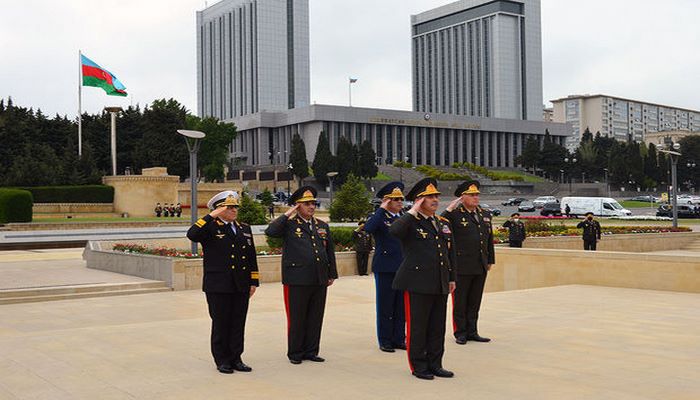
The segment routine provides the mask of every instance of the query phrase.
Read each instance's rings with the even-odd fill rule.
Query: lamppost
[[[201,143],[200,139],[205,138],[205,133],[199,131],[189,130],[177,130],[178,133],[184,136],[189,152],[191,192],[191,198],[190,202],[191,208],[191,217],[190,219],[191,225],[194,225],[198,218],[197,211],[197,153]],[[193,241],[191,243],[191,254],[197,254],[197,243]]]
[[[290,180],[292,173],[293,166],[291,162],[287,166],[288,173],[287,176],[287,195],[288,197],[291,195],[290,188]]]
[[[605,168],[603,169],[605,177],[605,181],[607,197],[610,197],[610,191],[608,179],[608,168]]]
[[[669,155],[671,159],[671,168],[672,182],[671,186],[672,190],[672,204],[673,226],[676,229],[678,225],[677,194],[678,191],[677,186],[677,163],[681,153],[677,151],[680,150],[680,143],[668,143],[669,150],[659,150],[659,152],[665,153]]]
[[[327,173],[327,177],[329,178],[330,186],[330,198],[329,209],[332,204],[333,200],[333,181],[334,177],[338,175],[338,172],[333,171]]]
[[[560,185],[564,183],[564,170],[562,169],[560,169]]]
[[[117,169],[116,138],[116,116],[118,112],[122,112],[124,110],[120,107],[105,107],[104,110],[111,113],[111,130],[110,143],[111,151],[112,171],[112,175],[115,176],[117,175]]]
[[[694,169],[696,166],[696,162],[693,160],[688,160],[686,164],[687,168],[690,169]],[[687,184],[692,194],[696,193],[695,192],[693,184],[693,181],[689,179],[688,181],[689,183]],[[689,175],[692,176],[693,176],[692,171],[688,171],[690,172]]]
[[[575,164],[577,160],[578,159],[574,158],[565,157],[563,162],[567,165],[566,169],[568,170],[569,180],[569,195],[572,195],[572,182],[571,167],[572,169],[574,162]]]
[[[400,182],[403,183],[403,179],[402,174],[403,165],[404,163],[408,163],[408,157],[404,157],[402,161],[404,161],[399,163],[400,175]]]

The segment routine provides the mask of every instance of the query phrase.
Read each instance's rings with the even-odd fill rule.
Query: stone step
[[[8,304],[62,300],[95,297],[102,297],[135,294],[140,294],[172,291],[172,288],[166,286],[164,282],[152,281],[152,282],[108,284],[82,285],[37,288],[11,289],[0,290],[0,305]]]

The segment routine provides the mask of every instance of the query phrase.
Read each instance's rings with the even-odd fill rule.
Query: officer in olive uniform
[[[356,253],[356,258],[358,270],[358,274],[361,276],[367,275],[369,253],[373,250],[372,240],[372,236],[364,230],[365,220],[358,222],[358,228],[353,231],[354,249]]]
[[[588,250],[595,251],[597,246],[597,241],[601,240],[601,227],[598,221],[594,220],[592,211],[585,213],[586,219],[576,225],[578,229],[583,229],[583,233],[582,237],[584,242],[584,250]]]
[[[468,340],[480,342],[490,342],[489,338],[483,337],[478,334],[477,323],[483,292],[488,271],[495,262],[491,216],[489,212],[478,207],[480,182],[472,180],[461,183],[455,192],[456,198],[441,215],[450,221],[454,234],[454,245],[456,249],[456,289],[453,295],[453,331],[457,344],[465,344]]]
[[[288,349],[287,356],[292,364],[299,364],[304,360],[319,362],[326,361],[318,356],[322,324],[326,300],[327,289],[338,276],[333,242],[328,224],[313,217],[316,206],[316,190],[308,185],[297,190],[289,199],[289,203],[292,207],[287,212],[271,222],[265,232],[267,236],[283,238],[282,261],[282,282],[284,286],[284,297],[288,323]]]
[[[376,315],[377,333],[380,350],[386,352],[395,352],[396,349],[406,350],[405,337],[405,325],[404,292],[392,288],[396,273],[403,259],[400,241],[389,233],[389,228],[402,214],[404,196],[402,191],[404,187],[404,183],[396,181],[388,183],[377,192],[377,197],[383,200],[381,205],[368,219],[365,225],[365,230],[374,236],[376,246],[372,264],[372,271],[375,279],[376,295]]]
[[[520,215],[518,212],[511,214],[511,218],[502,225],[509,230],[509,247],[521,248],[522,244],[526,237],[526,229],[524,223],[519,219]]]
[[[238,193],[231,191],[224,191],[214,196],[207,204],[212,211],[207,215],[197,221],[187,232],[187,237],[191,240],[202,244],[204,256],[203,292],[205,292],[210,316],[212,320],[211,337],[211,349],[218,371],[229,374],[235,371],[249,372],[253,369],[244,363],[240,357],[244,349],[244,330],[249,301],[259,284],[259,275],[255,247],[250,226],[236,221],[238,210]]]
[[[404,291],[407,338],[406,342],[410,369],[413,375],[420,379],[431,379],[435,376],[449,378],[455,376],[452,372],[444,369],[442,363],[444,344],[447,295],[455,289],[455,277],[452,265],[454,258],[454,248],[452,244],[452,230],[448,221],[435,215],[439,202],[439,193],[436,181],[432,178],[425,178],[417,183],[405,198],[416,201],[409,211],[390,225],[389,232],[400,240],[404,258],[397,272],[393,285],[393,289]]]

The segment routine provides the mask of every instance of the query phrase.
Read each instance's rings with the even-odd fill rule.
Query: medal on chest
[[[417,231],[422,237],[424,239],[427,237],[428,233],[426,232],[421,228],[417,228]]]
[[[301,228],[297,227],[295,233],[297,237],[301,238],[301,237],[303,233],[301,230]]]

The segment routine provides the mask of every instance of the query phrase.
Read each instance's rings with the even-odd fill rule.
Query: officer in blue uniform
[[[377,333],[380,351],[393,352],[397,349],[405,350],[405,323],[403,291],[391,289],[397,271],[403,259],[400,240],[389,234],[389,226],[401,216],[404,196],[402,192],[405,185],[401,182],[390,182],[377,192],[377,197],[383,200],[380,206],[365,223],[364,230],[374,236],[375,242],[375,251],[372,263],[372,269],[375,279],[376,293]]]

